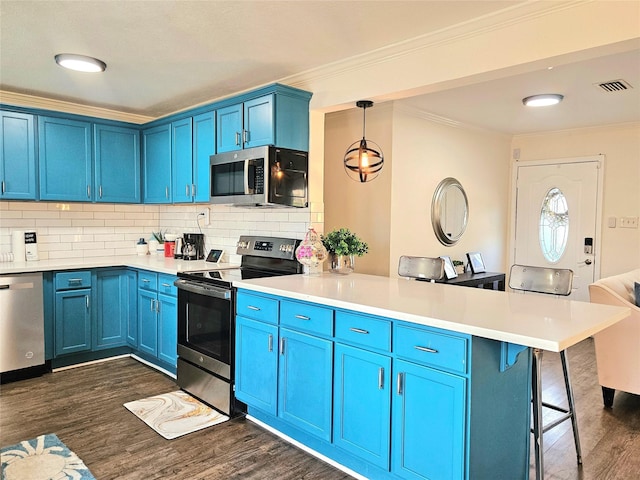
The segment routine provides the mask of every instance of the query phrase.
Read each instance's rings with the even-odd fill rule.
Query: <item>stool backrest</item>
[[[399,276],[419,279],[438,280],[444,277],[444,260],[440,258],[420,257],[408,256],[401,256],[399,260],[398,272]]]
[[[570,294],[572,290],[573,271],[569,269],[560,269],[513,264],[510,271],[509,284],[510,289],[525,291],[566,296]]]

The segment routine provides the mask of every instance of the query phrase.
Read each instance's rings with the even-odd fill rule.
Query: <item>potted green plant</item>
[[[456,271],[456,273],[461,274],[465,273],[465,269],[464,264],[462,261],[457,260],[453,260],[453,264]]]
[[[322,242],[330,256],[332,272],[346,274],[350,273],[354,270],[355,260],[355,256],[362,256],[368,252],[368,244],[360,239],[357,235],[346,228],[340,228],[321,236]]]

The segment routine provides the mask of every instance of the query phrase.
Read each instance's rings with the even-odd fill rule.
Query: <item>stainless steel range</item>
[[[241,236],[237,245],[237,254],[242,255],[241,267],[229,269],[216,269],[192,272],[179,273],[175,284],[178,288],[178,353],[177,382],[182,389],[199,398],[218,410],[228,415],[236,415],[244,410],[244,405],[234,399],[235,293],[231,283],[235,280],[302,273],[302,266],[295,258],[295,250],[301,240],[294,239],[256,236]]]

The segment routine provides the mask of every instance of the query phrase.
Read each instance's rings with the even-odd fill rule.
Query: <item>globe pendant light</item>
[[[363,108],[363,136],[362,140],[354,142],[348,148],[344,158],[344,166],[349,177],[356,181],[364,183],[373,180],[377,177],[383,166],[384,160],[382,151],[376,143],[371,141],[367,141],[365,137],[366,115],[366,108],[373,107],[373,102],[368,100],[361,100],[356,103],[357,107]]]

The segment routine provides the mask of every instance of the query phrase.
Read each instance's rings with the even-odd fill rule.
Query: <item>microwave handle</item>
[[[249,165],[251,161],[250,159],[246,159],[244,162],[244,194],[246,195],[250,193],[249,190]]]
[[[255,159],[246,159],[244,162],[244,195],[251,195],[256,193],[256,178],[254,171],[252,176],[248,173],[251,166],[255,167],[256,163],[257,163]]]

